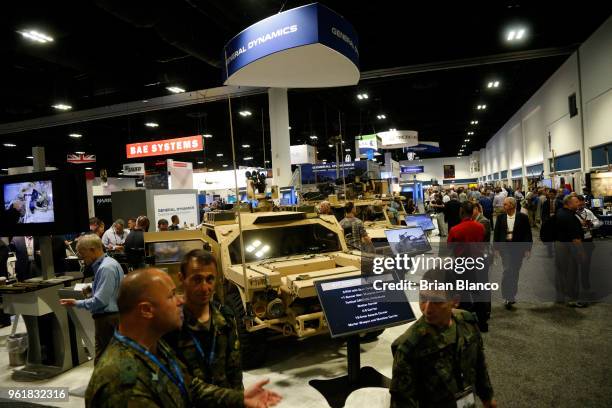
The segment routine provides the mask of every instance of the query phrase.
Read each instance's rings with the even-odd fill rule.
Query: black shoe
[[[513,305],[517,302],[513,301],[509,301],[508,300],[504,301],[504,308],[507,310],[511,310],[513,309]]]

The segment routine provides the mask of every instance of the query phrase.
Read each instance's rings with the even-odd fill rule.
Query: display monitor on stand
[[[388,388],[391,380],[371,367],[360,367],[360,336],[362,336],[416,320],[413,310],[403,290],[391,290],[389,283],[399,284],[399,278],[394,274],[347,277],[315,282],[315,288],[328,324],[332,338],[347,337],[347,355],[348,375],[328,380],[312,380],[308,383],[322,394],[332,408],[343,407],[348,395],[356,389],[368,387],[379,387]],[[381,283],[387,283],[384,287]]]

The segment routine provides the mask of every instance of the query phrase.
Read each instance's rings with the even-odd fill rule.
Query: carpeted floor
[[[565,306],[550,304],[518,304],[515,311],[506,311],[500,304],[494,305],[490,325],[490,332],[484,335],[489,372],[500,407],[590,407],[612,407],[612,304],[597,304],[585,309],[572,309]]]

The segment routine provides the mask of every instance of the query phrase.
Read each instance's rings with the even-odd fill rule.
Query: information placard
[[[388,289],[394,285],[382,285],[383,282],[387,283],[400,282],[392,273],[383,275],[352,277],[315,282],[316,291],[326,317],[331,335],[333,338],[382,329],[407,323],[416,320],[414,313],[404,291]]]

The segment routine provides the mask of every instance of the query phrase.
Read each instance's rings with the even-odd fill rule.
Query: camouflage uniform
[[[392,350],[394,358],[392,380],[390,390],[391,396],[391,407],[456,407],[455,395],[463,391],[456,378],[455,361],[457,348],[463,380],[463,387],[471,386],[475,395],[485,401],[493,399],[493,391],[488,375],[481,335],[476,326],[476,320],[470,312],[459,310],[453,310],[453,325],[445,329],[439,329],[427,323],[423,316],[392,344]]]
[[[165,336],[165,340],[175,352],[182,363],[186,365],[191,376],[199,378],[207,384],[206,389],[201,390],[210,393],[211,401],[218,405],[231,407],[243,406],[243,389],[240,346],[235,318],[230,309],[213,301],[210,308],[211,314],[210,327],[198,322],[197,318],[191,314],[187,308],[183,306],[184,320],[182,328]],[[206,357],[204,358],[198,349],[193,339],[192,334],[197,338]],[[207,360],[213,354],[213,362],[208,365]],[[214,335],[215,351],[211,353]]]
[[[362,246],[362,237],[367,235],[363,222],[359,218],[355,217],[345,217],[340,221],[340,225],[343,229],[349,250],[355,248],[360,250]],[[351,234],[350,236],[347,234]]]
[[[154,363],[146,355],[113,338],[95,367],[85,395],[86,407],[105,408],[148,408],[152,407],[169,408],[204,407],[226,406],[230,407],[243,406],[243,392],[236,396],[236,400],[217,400],[217,396],[213,391],[219,388],[205,383],[199,378],[190,376],[187,369],[175,355],[170,347],[162,340],[158,341],[156,358],[173,373],[169,360],[174,360],[178,365],[181,371],[189,394],[184,396],[177,385]]]

